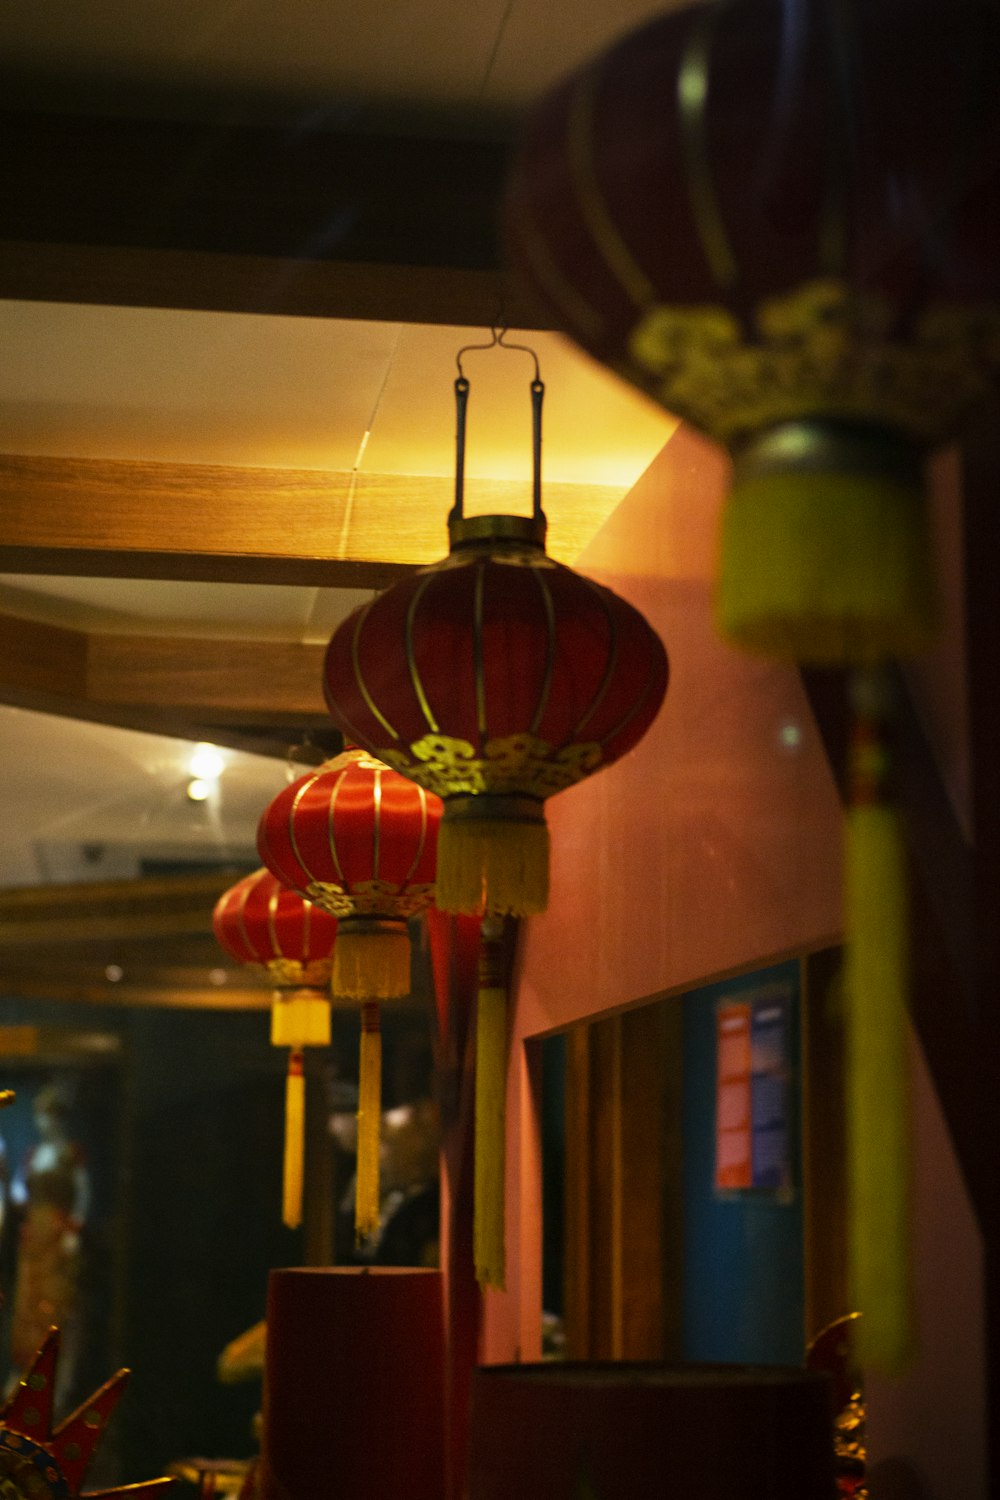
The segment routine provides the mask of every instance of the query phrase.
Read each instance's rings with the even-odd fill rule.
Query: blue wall
[[[683,1142],[684,1238],[683,1355],[689,1360],[760,1363],[801,1363],[804,1343],[803,1233],[801,1193],[799,1038],[800,971],[797,960],[691,992],[683,999]],[[790,1142],[789,1189],[780,1193],[759,1189],[722,1194],[715,1191],[716,1016],[718,1005],[734,999],[752,1001],[762,993],[788,997],[790,1070],[787,1094]]]

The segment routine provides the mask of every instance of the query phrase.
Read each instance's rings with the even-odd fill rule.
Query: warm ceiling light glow
[[[213,789],[214,783],[201,778],[193,778],[187,786],[187,797],[194,802],[202,802],[208,799]]]
[[[123,969],[119,964],[112,963],[107,965],[104,972],[107,980],[112,983],[118,983],[123,979],[124,975]]]
[[[189,762],[189,771],[192,777],[206,781],[213,781],[218,779],[225,767],[225,761],[217,747],[209,743],[199,743],[194,749]]]

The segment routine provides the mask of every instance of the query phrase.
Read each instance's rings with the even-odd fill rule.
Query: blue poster
[[[752,1002],[750,1030],[751,1069],[751,1181],[754,1188],[783,1192],[790,1190],[792,1181],[789,1130],[789,1070],[790,994],[775,985],[771,994],[756,996]]]

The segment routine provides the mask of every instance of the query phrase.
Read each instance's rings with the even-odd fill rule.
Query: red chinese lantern
[[[506,220],[511,257],[562,327],[603,363],[732,450],[736,468],[723,531],[718,613],[723,632],[743,646],[800,661],[864,662],[920,650],[930,637],[935,617],[920,452],[955,433],[965,412],[995,380],[1000,348],[996,244],[1000,241],[1000,197],[991,187],[1000,159],[1000,27],[994,7],[972,0],[942,8],[935,0],[735,1],[683,8],[632,33],[560,86],[534,111],[509,185]]]
[[[301,1224],[305,1110],[304,1047],[330,1045],[330,1016],[329,987],[337,929],[336,919],[305,902],[300,895],[285,887],[263,868],[240,880],[219,898],[213,914],[213,930],[220,945],[238,964],[263,966],[275,985],[271,1030],[272,1044],[290,1048],[286,1084],[283,1222],[292,1229]]]
[[[967,410],[994,385],[1000,358],[1000,193],[1000,27],[996,7],[977,0],[882,0],[734,0],[688,7],[653,20],[567,80],[534,111],[510,182],[505,219],[512,258],[563,328],[604,363],[732,451],[735,475],[724,518],[716,609],[720,628],[735,644],[786,660],[862,667],[847,853],[848,980],[853,1054],[867,1065],[852,1075],[852,1148],[856,1219],[853,1278],[868,1356],[897,1369],[906,1353],[905,1274],[885,1279],[886,1264],[904,1267],[908,1243],[906,1185],[899,1111],[905,1065],[906,899],[902,837],[887,791],[884,688],[867,669],[928,645],[936,619],[923,467],[925,450],[956,433]]]
[[[465,516],[463,512],[464,429],[469,383],[462,375],[455,383],[459,428],[456,505],[449,520],[450,552],[441,562],[414,572],[350,616],[333,634],[326,656],[325,691],[330,712],[346,733],[410,779],[444,799],[435,904],[442,910],[470,914],[527,916],[545,910],[548,895],[548,840],[543,801],[618,760],[640,740],[661,706],[669,672],[664,646],[639,611],[622,598],[547,556],[540,483],[542,381],[532,382],[535,435],[534,515]]]
[[[258,851],[273,875],[308,901],[339,919],[332,978],[333,995],[361,1003],[361,1042],[359,1087],[356,1231],[362,1239],[376,1231],[379,1221],[380,1178],[381,1048],[379,1001],[406,996],[410,987],[410,950],[407,920],[433,901],[438,827],[442,809],[438,800],[362,750],[352,748],[284,788],[265,810],[258,829]]]
[[[617,760],[638,742],[656,715],[666,690],[669,665],[661,642],[639,611],[625,600],[546,556],[540,473],[542,385],[537,373],[531,387],[534,424],[534,514],[466,517],[463,512],[465,422],[469,387],[459,360],[456,504],[448,523],[452,548],[445,560],[411,574],[344,621],[330,640],[325,665],[325,694],[332,715],[350,737],[445,802],[439,849],[436,904],[443,911],[485,915],[484,936],[501,934],[496,918],[537,914],[547,906],[549,860],[544,800]],[[497,979],[498,961],[486,954],[477,1030],[477,1267],[487,1284],[503,1283],[503,1096],[506,1065],[505,991]],[[493,1182],[487,1211],[482,1185]]]

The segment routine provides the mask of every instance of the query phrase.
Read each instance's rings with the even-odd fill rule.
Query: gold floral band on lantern
[[[434,884],[415,884],[402,888],[397,884],[376,879],[355,884],[348,891],[337,883],[314,881],[305,889],[308,900],[340,919],[356,916],[372,916],[390,918],[406,918],[423,910],[432,903],[434,896]]]
[[[595,742],[572,745],[556,750],[545,741],[525,733],[488,740],[480,756],[468,740],[431,734],[412,744],[407,751],[384,749],[379,752],[381,758],[422,786],[442,797],[485,793],[526,795],[542,799],[582,781],[602,763],[602,746]]]
[[[755,331],[748,333],[723,306],[681,307],[655,305],[646,310],[631,333],[630,352],[649,377],[648,388],[664,406],[731,447],[760,429],[821,413],[822,417],[886,425],[921,444],[937,442],[956,429],[964,412],[990,388],[1000,361],[1000,312],[994,308],[938,303],[925,309],[904,343],[892,335],[890,306],[877,296],[861,296],[838,278],[818,278],[757,306]]]
[[[323,987],[329,982],[333,962],[329,959],[316,960],[307,963],[283,957],[278,957],[268,961],[265,967],[268,974],[275,986],[279,988],[298,987]]]

